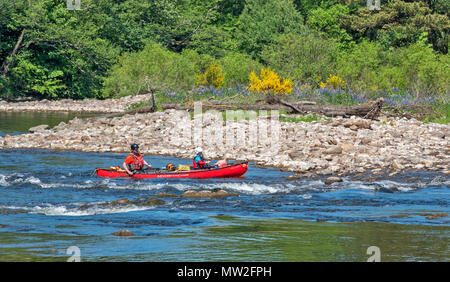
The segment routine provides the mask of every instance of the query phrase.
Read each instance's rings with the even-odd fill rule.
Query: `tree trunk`
[[[23,29],[19,37],[13,50],[10,55],[6,58],[2,65],[1,70],[1,74],[4,78],[6,76],[9,70],[10,64],[13,62],[15,54],[16,54],[22,43],[25,31],[27,30]]]

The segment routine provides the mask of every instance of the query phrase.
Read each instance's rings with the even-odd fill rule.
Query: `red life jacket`
[[[140,153],[137,157],[135,154],[131,153],[130,152],[130,156],[132,156],[134,163],[129,164],[130,169],[133,170],[141,170],[144,166],[144,160],[141,154]]]

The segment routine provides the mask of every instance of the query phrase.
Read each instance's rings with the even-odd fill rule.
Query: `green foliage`
[[[323,120],[324,121],[328,121],[331,119],[327,118],[323,118],[319,115],[315,114],[310,114],[306,115],[301,115],[294,117],[281,117],[280,120],[282,122],[292,122],[296,123],[303,122],[319,122]]]
[[[275,39],[272,43],[266,46],[263,51],[261,57],[264,62],[276,70],[280,72],[281,75],[289,77],[296,81],[300,80],[310,82],[314,84],[318,82],[317,77],[326,77],[335,70],[335,63],[338,53],[337,47],[334,41],[329,39],[324,38],[312,31],[305,31],[300,34],[289,34],[281,35]]]
[[[150,39],[159,41],[168,44],[171,40],[170,35],[180,20],[180,14],[174,1],[166,0],[158,0],[148,1],[136,0],[114,1],[103,1],[97,0],[95,3],[97,11],[101,11],[102,18],[100,20],[99,36],[114,44],[124,51],[136,51],[141,50]],[[82,5],[88,5],[82,0]]]
[[[190,43],[186,48],[192,49],[202,54],[207,54],[216,58],[220,58],[224,57],[228,49],[231,49],[235,44],[230,33],[223,28],[215,26],[209,26],[192,36]]]
[[[443,53],[448,53],[448,37],[450,29],[450,20],[449,16],[435,13],[422,1],[416,2],[406,2],[398,0],[399,1],[392,1],[382,4],[382,9],[378,11],[370,11],[365,7],[361,7],[355,14],[342,16],[341,21],[342,27],[357,40],[364,38],[379,42],[387,48],[392,47],[405,47],[415,43],[423,32],[427,32],[429,36],[428,39],[435,49]]]
[[[444,124],[450,124],[450,104],[448,103],[446,104],[439,104],[435,106],[430,110],[432,111],[427,111],[423,119],[424,122],[430,122]]]
[[[401,89],[405,89],[418,96],[424,97],[445,94],[450,91],[450,86],[449,55],[437,54],[429,45],[419,42],[408,47],[389,50],[385,50],[378,44],[365,41],[356,46],[352,51],[339,57],[337,73],[346,81],[348,86],[353,89],[358,91],[362,91],[373,88],[387,90],[396,87]]]
[[[358,91],[361,91],[368,88],[376,83],[375,81],[378,75],[378,70],[382,61],[382,57],[384,53],[379,45],[368,41],[363,41],[349,52],[338,57],[337,64],[337,74],[345,80],[350,87]]]
[[[277,1],[267,0],[248,0],[244,9],[239,19],[239,24],[237,34],[237,38],[240,43],[239,47],[241,51],[251,55],[254,58],[260,58],[260,54],[265,45],[271,43],[274,38],[284,33],[295,33],[301,31],[302,21],[302,17],[296,10],[292,0],[281,0]]]
[[[219,60],[219,63],[222,67],[225,77],[225,87],[233,87],[237,84],[243,85],[248,83],[249,75],[252,71],[258,72],[262,67],[260,63],[254,60],[249,56],[241,53],[229,52],[226,56]]]
[[[142,51],[135,53],[126,53],[121,56],[118,63],[112,67],[109,77],[105,80],[103,92],[105,97],[119,97],[148,91],[146,80],[148,81],[149,86],[159,90],[189,90],[195,83],[195,75],[200,73],[200,70],[192,59],[196,55],[191,52],[187,55],[175,53],[163,48],[161,45],[153,43],[146,46]]]
[[[87,10],[83,13],[73,13],[66,8],[66,3],[55,0],[28,1],[20,0],[7,4],[7,0],[1,0],[0,5],[23,9],[6,15],[1,12],[0,22],[9,21],[6,31],[0,31],[6,38],[7,46],[3,53],[9,54],[2,61],[4,77],[8,82],[9,91],[44,98],[73,98],[98,97],[106,70],[111,66],[113,59],[116,55],[116,49],[108,44],[105,40],[98,38],[98,28],[92,23],[99,18],[93,10]],[[82,4],[87,5],[94,1],[85,0]],[[19,34],[23,31],[24,36],[21,41]]]
[[[294,90],[296,85],[311,92],[328,90],[318,89],[331,75],[338,76],[345,84],[341,88],[368,94],[398,88],[416,97],[447,97],[450,92],[450,61],[448,52],[450,25],[449,0],[396,0],[382,1],[381,11],[368,11],[366,1],[356,0],[125,0],[118,1],[98,0],[81,0],[81,11],[68,11],[64,0],[0,0],[0,98],[13,98],[20,95],[51,99],[70,98],[76,99],[116,97],[146,92],[149,86],[157,90],[157,99],[192,101],[197,75],[206,74],[212,65],[221,70],[221,83],[200,83],[218,88],[223,85],[221,95],[235,95],[231,88],[238,92],[249,83],[249,73],[260,73],[262,68],[269,68],[281,76],[291,78]],[[332,92],[328,100],[333,103],[351,103],[347,94]],[[242,99],[257,99],[251,95]]]
[[[149,101],[144,101],[136,103],[131,104],[128,108],[128,110],[132,110],[146,107],[150,105],[151,105],[151,100]]]
[[[328,9],[320,7],[311,11],[310,12],[307,20],[307,24],[309,27],[319,31],[323,34],[329,36],[338,40],[341,44],[343,48],[349,48],[353,43],[352,38],[344,29],[340,27],[338,19],[345,15],[349,15],[349,9],[346,5],[338,4],[332,6]]]
[[[63,76],[63,72],[60,70],[50,70],[46,68],[39,65],[35,65],[30,61],[26,59],[19,59],[16,67],[12,71],[13,77],[18,80],[23,81],[25,83],[24,87],[46,98],[57,98],[59,93],[66,88],[61,79]]]

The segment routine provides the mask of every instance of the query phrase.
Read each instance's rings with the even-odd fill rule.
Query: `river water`
[[[450,228],[450,177],[439,172],[415,172],[391,177],[383,176],[374,177],[362,176],[355,178],[346,177],[343,182],[325,185],[322,179],[310,179],[286,180],[290,173],[270,168],[259,168],[251,163],[245,177],[238,179],[205,179],[201,180],[153,179],[144,180],[99,178],[91,175],[94,168],[121,164],[127,154],[66,152],[32,149],[0,150],[0,261],[66,261],[72,255],[67,253],[69,247],[76,246],[82,261],[366,261],[369,257],[366,250],[371,246],[379,247],[382,261],[449,261],[448,240]],[[208,190],[221,189],[240,195],[221,199],[196,199],[179,197],[186,190]],[[1,115],[0,134],[22,134],[27,114],[22,113],[20,119]],[[189,164],[190,160],[156,156],[144,156],[155,167],[164,167],[167,163]],[[140,206],[137,202],[156,198],[163,200],[164,204],[156,206]],[[136,236],[118,237],[109,234],[124,229],[132,231]],[[132,203],[121,205],[110,205],[106,202],[128,198]],[[54,124],[72,117],[54,115],[50,118]],[[30,114],[28,127],[36,125],[36,114]],[[171,194],[175,197],[161,197],[161,193]]]

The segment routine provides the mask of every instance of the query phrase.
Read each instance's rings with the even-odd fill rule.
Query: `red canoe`
[[[230,177],[239,177],[245,174],[248,167],[248,162],[234,164],[221,168],[203,169],[199,170],[181,171],[167,171],[149,170],[151,172],[137,173],[132,176],[134,178],[197,178]],[[127,173],[122,170],[118,170],[117,168],[110,168],[106,169],[100,168],[96,169],[97,176],[114,178],[117,177],[130,177]]]

